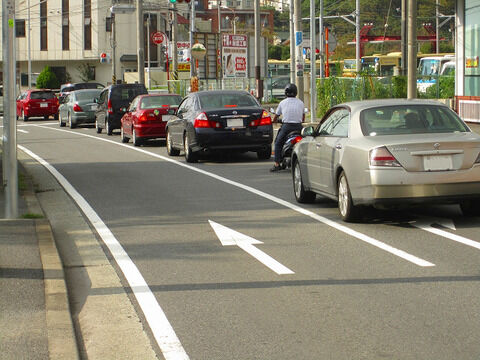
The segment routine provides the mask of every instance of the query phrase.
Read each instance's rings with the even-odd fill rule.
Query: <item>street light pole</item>
[[[2,25],[3,67],[4,100],[3,137],[3,184],[5,191],[5,217],[9,219],[13,219],[18,217],[18,177],[17,154],[16,123],[16,112],[15,97],[16,75],[15,38],[15,0],[2,0]]]
[[[143,0],[136,0],[137,29],[137,64],[138,78],[138,82],[145,85],[145,66],[144,61],[145,63],[144,56],[144,32],[143,28],[144,24],[143,19]]]

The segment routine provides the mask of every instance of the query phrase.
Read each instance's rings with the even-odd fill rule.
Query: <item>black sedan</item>
[[[166,131],[167,151],[170,156],[178,156],[183,149],[187,162],[196,162],[200,154],[216,151],[235,151],[244,152],[251,151],[256,152],[259,159],[270,159],[273,136],[272,120],[268,112],[263,109],[255,98],[246,91],[226,90],[204,91],[191,93],[185,97],[179,106],[176,115],[168,121]]]

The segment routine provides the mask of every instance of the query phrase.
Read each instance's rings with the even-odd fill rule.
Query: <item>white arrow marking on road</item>
[[[294,274],[294,272],[283,265],[265,253],[255,247],[254,244],[264,244],[262,242],[239,232],[217,223],[209,220],[209,222],[223,246],[227,246],[236,245],[248,253],[275,272],[280,275],[287,274]]]
[[[416,227],[429,232],[449,239],[480,250],[480,243],[464,237],[430,226],[435,223],[451,229],[456,231],[456,229],[452,221],[449,219],[430,218],[428,222],[428,218],[417,221],[412,222],[411,224]]]
[[[17,128],[17,131],[19,132],[26,133],[30,133],[28,131],[20,129]]]

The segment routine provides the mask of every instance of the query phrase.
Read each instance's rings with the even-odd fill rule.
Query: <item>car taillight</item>
[[[73,107],[73,111],[78,112],[83,112],[83,110],[76,102]]]
[[[145,111],[138,118],[140,122],[145,121],[152,120],[156,119],[156,115],[152,112]]]
[[[271,125],[272,123],[271,117],[270,117],[268,112],[264,110],[262,114],[260,119],[256,119],[251,121],[249,125],[253,127],[256,126]]]
[[[303,139],[302,136],[296,136],[295,138],[291,140],[292,145],[294,145]]]
[[[197,128],[220,128],[220,123],[213,121],[209,120],[206,114],[205,113],[201,113],[195,118],[194,123],[194,127]]]
[[[369,154],[369,162],[371,166],[397,167],[401,166],[396,159],[388,150],[386,147],[377,147],[379,148],[372,149]]]
[[[108,112],[109,114],[113,114],[113,109],[112,105],[111,100],[108,100],[107,107]]]

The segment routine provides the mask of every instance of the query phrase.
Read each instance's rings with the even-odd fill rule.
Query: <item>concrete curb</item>
[[[28,210],[31,214],[43,215],[43,219],[35,219],[35,225],[39,248],[40,256],[43,268],[45,292],[46,319],[49,355],[49,359],[54,360],[60,360],[69,359],[76,360],[80,359],[73,324],[71,317],[68,295],[65,279],[65,275],[49,221],[45,217],[45,215],[35,194],[31,180],[27,178],[28,189],[24,191],[24,197],[27,204]]]

